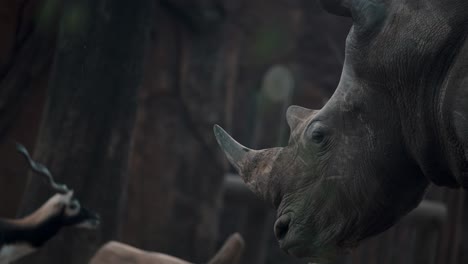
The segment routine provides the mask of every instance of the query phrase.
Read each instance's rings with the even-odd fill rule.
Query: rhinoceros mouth
[[[320,225],[320,220],[316,219],[310,219],[306,222],[301,222],[300,219],[296,218],[297,214],[286,208],[280,206],[277,221],[275,224],[281,220],[282,216],[287,215],[291,217],[289,228],[286,235],[278,240],[279,246],[284,252],[294,257],[304,259],[314,263],[327,263],[331,262],[336,258],[341,255],[350,253],[359,243],[354,232],[345,232],[346,226],[354,226],[353,220],[345,226],[339,222],[333,222],[323,226]],[[350,230],[356,230],[354,227]]]

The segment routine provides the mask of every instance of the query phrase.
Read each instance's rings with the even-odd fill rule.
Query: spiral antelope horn
[[[21,144],[17,143],[16,146],[17,151],[25,157],[32,171],[37,173],[40,175],[44,176],[44,178],[53,190],[63,194],[68,193],[70,190],[66,185],[57,183],[54,179],[48,168],[43,165],[43,164],[35,162],[31,157],[29,153],[25,147]]]

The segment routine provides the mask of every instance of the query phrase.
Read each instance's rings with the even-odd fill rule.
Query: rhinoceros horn
[[[276,197],[275,194],[278,190],[281,180],[280,178],[286,164],[290,164],[294,155],[291,155],[286,148],[272,148],[260,150],[256,150],[250,149],[242,145],[235,140],[225,131],[219,125],[214,125],[214,133],[220,146],[225,153],[230,163],[234,166],[241,176],[243,180],[252,191],[266,200],[270,200],[275,201]],[[309,118],[315,115],[319,111],[296,106],[290,106],[287,111],[286,118],[291,130],[291,137],[294,138],[299,134]]]
[[[271,193],[274,192],[275,187],[270,185],[276,181],[271,181],[271,172],[274,164],[282,148],[275,148],[260,150],[252,150],[242,145],[235,140],[225,131],[220,126],[216,125],[214,127],[214,133],[221,148],[225,153],[230,162],[237,170],[251,191],[260,196],[265,200],[271,199]]]
[[[349,8],[347,7],[350,0],[319,0],[320,3],[323,8],[328,12],[339,16],[350,17],[351,17],[351,13]]]

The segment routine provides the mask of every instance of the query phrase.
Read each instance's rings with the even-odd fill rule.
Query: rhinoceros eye
[[[325,140],[326,136],[326,131],[325,127],[318,122],[312,122],[307,129],[306,134],[307,138],[314,143],[319,144],[323,142]]]
[[[312,134],[311,138],[313,142],[317,143],[321,143],[324,139],[325,136],[323,132],[321,131],[313,131]]]

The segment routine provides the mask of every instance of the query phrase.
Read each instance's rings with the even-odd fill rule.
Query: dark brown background
[[[0,216],[12,217],[30,212],[51,195],[41,181],[28,175],[24,162],[14,150],[14,141],[21,142],[62,181],[73,187],[83,202],[103,215],[104,227],[99,232],[79,233],[75,230],[68,230],[49,243],[43,250],[19,263],[85,263],[98,246],[111,239],[117,239],[145,249],[168,253],[198,263],[206,261],[229,233],[239,231],[246,238],[247,248],[242,263],[300,263],[280,252],[273,237],[272,226],[275,214],[265,205],[246,193],[234,191],[232,184],[225,183],[225,175],[231,171],[215,143],[212,132],[213,123],[221,124],[239,141],[256,148],[269,147],[284,143],[287,135],[284,119],[285,108],[289,103],[319,109],[331,95],[339,79],[344,55],[344,42],[350,26],[349,20],[325,14],[313,0],[203,0],[191,1],[173,0],[103,1],[81,0],[1,0],[0,5],[0,161]],[[466,263],[465,201],[465,192],[432,188],[427,197],[448,208],[444,223],[433,223],[430,215],[403,222],[380,236],[367,242],[350,256],[339,260],[344,263]],[[293,78],[293,88],[287,96],[274,100],[265,91],[264,78],[273,78],[277,83]],[[269,73],[279,67],[286,70],[290,75]]]

